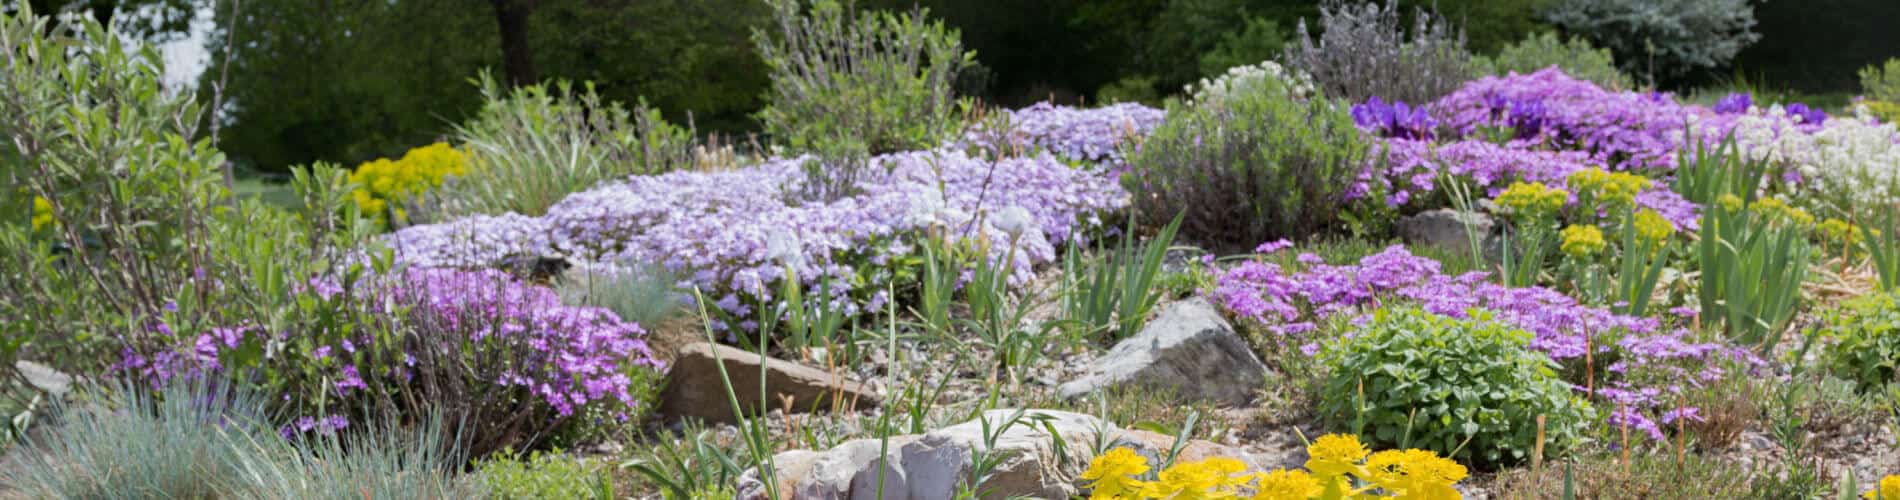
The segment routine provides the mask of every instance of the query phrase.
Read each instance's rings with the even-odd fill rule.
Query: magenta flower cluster
[[[298,302],[332,312],[317,315],[363,318],[321,329],[313,319],[303,330],[268,333],[258,327],[214,328],[199,335],[178,335],[162,322],[155,328],[180,343],[174,348],[148,353],[126,350],[117,371],[162,385],[169,378],[219,372],[248,373],[253,370],[279,374],[262,380],[321,382],[322,386],[292,385],[269,387],[283,393],[285,401],[330,401],[318,414],[302,416],[284,429],[287,434],[334,431],[347,426],[350,417],[389,409],[356,402],[365,394],[395,394],[415,391],[407,386],[421,373],[438,385],[448,381],[470,392],[481,386],[512,388],[556,417],[566,418],[589,406],[623,414],[636,404],[631,369],[659,368],[640,327],[602,308],[566,306],[551,289],[518,281],[505,272],[415,268],[393,276],[365,278],[346,291],[332,279],[317,279],[296,289]],[[246,356],[238,354],[266,343],[282,346],[271,356]],[[293,373],[313,373],[315,377],[281,376]]]
[[[661,367],[644,339],[646,333],[639,325],[624,321],[607,309],[564,305],[552,289],[521,282],[498,270],[468,271],[437,269],[413,269],[404,274],[401,286],[393,289],[394,300],[409,305],[410,323],[424,325],[425,332],[446,335],[436,341],[482,344],[494,337],[509,345],[521,347],[494,383],[522,388],[545,401],[563,418],[590,404],[605,402],[624,408],[637,404],[630,391],[629,369]],[[413,357],[405,354],[404,366],[413,364]],[[354,349],[347,340],[339,347]]]
[[[1586,306],[1555,290],[1540,287],[1508,288],[1489,281],[1487,274],[1479,271],[1456,276],[1441,274],[1439,262],[1414,255],[1396,245],[1351,265],[1329,265],[1310,252],[1297,257],[1304,269],[1292,273],[1262,260],[1249,260],[1220,273],[1209,297],[1232,315],[1295,342],[1304,333],[1315,330],[1316,322],[1339,315],[1356,319],[1387,301],[1407,301],[1435,314],[1463,318],[1475,310],[1491,311],[1496,319],[1528,331],[1534,336],[1530,347],[1558,360],[1578,360],[1594,349],[1597,359],[1619,359],[1609,370],[1629,377],[1605,377],[1597,394],[1630,409],[1614,418],[1626,419],[1636,428],[1661,436],[1652,417],[1682,412],[1672,395],[1721,377],[1721,368],[1712,361],[1724,357],[1758,363],[1746,351],[1716,343],[1693,343],[1681,331],[1665,332],[1660,320],[1619,315],[1602,308]],[[1318,351],[1317,343],[1302,346],[1308,354]],[[1265,250],[1280,250],[1285,245],[1262,245]],[[1674,381],[1656,386],[1656,380]]]

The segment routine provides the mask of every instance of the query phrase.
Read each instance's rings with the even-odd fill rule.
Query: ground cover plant
[[[165,59],[88,18],[1,12],[0,178],[0,338],[0,497],[595,498],[1392,498],[1673,496],[1887,498],[1900,495],[1900,289],[1900,128],[1878,117],[1892,71],[1862,71],[1869,99],[1842,110],[1741,91],[1698,102],[1640,85],[1620,44],[1615,60],[1577,40],[1538,35],[1479,58],[1465,51],[1456,20],[1420,13],[1408,32],[1395,4],[1326,2],[1317,40],[1303,30],[1283,56],[1224,69],[1160,104],[991,106],[960,97],[983,71],[956,31],[924,11],[780,1],[752,42],[772,74],[761,136],[738,142],[706,135],[641,103],[612,103],[586,83],[503,82],[477,74],[485,107],[432,142],[354,167],[297,166],[279,205],[246,196],[208,128],[230,103],[164,87]],[[1706,48],[1668,39],[1671,58],[1720,59],[1746,32]]]

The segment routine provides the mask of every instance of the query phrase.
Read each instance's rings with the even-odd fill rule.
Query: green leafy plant
[[[589,82],[577,89],[568,81],[509,88],[484,72],[475,81],[485,99],[481,112],[455,128],[454,139],[465,148],[469,163],[466,171],[442,188],[431,204],[444,217],[466,214],[498,214],[511,212],[535,217],[568,195],[607,180],[631,175],[660,173],[694,166],[696,160],[694,131],[668,124],[657,111],[640,102],[628,109],[620,103],[602,100]]]
[[[537,451],[523,454],[509,450],[483,460],[476,465],[475,478],[490,497],[505,499],[530,499],[555,498],[609,500],[614,499],[614,483],[599,464],[590,464],[586,460],[557,452],[545,453]]]
[[[958,31],[926,18],[927,12],[920,7],[904,14],[864,10],[832,0],[815,0],[808,5],[799,0],[773,0],[773,25],[753,31],[753,43],[770,72],[771,84],[767,106],[758,114],[767,134],[796,153],[813,153],[818,157],[807,164],[806,196],[827,199],[849,194],[871,155],[934,148],[959,131],[969,102],[956,99],[953,88],[959,73],[974,64],[974,53],[963,50]]]
[[[1900,384],[1900,378],[1896,378],[1896,370],[1900,368],[1900,292],[1887,292],[1869,295],[1845,302],[1837,308],[1823,312],[1821,334],[1834,340],[1824,356],[1826,367],[1835,376],[1854,381],[1864,390],[1873,391],[1890,384]]]
[[[744,449],[729,450],[722,444],[718,432],[701,427],[695,423],[687,426],[678,437],[665,436],[619,466],[634,471],[647,482],[656,486],[665,497],[671,500],[707,498],[700,495],[720,491],[736,483],[747,467],[752,465],[752,455],[747,454]]]
[[[1534,422],[1539,415],[1545,417],[1546,453],[1560,453],[1579,444],[1594,412],[1589,403],[1579,398],[1557,372],[1558,366],[1543,354],[1527,349],[1532,334],[1491,320],[1487,314],[1474,310],[1472,319],[1456,319],[1432,314],[1411,306],[1389,306],[1374,312],[1372,318],[1351,336],[1325,347],[1320,357],[1330,374],[1320,393],[1320,414],[1336,424],[1359,421],[1364,435],[1379,446],[1419,447],[1481,466],[1508,465],[1530,460],[1537,446]]]
[[[1863,95],[1873,100],[1891,102],[1900,102],[1900,58],[1890,58],[1878,65],[1871,64],[1859,70],[1858,74]]]
[[[1140,214],[1181,214],[1180,234],[1204,242],[1249,245],[1280,238],[1298,238],[1339,228],[1344,206],[1355,206],[1344,198],[1369,156],[1369,146],[1349,116],[1347,106],[1321,97],[1301,98],[1293,95],[1287,83],[1263,77],[1258,84],[1208,105],[1171,105],[1167,120],[1148,137],[1124,146],[1131,171],[1122,178]],[[1384,199],[1381,193],[1368,193],[1363,199]]]
[[[1571,37],[1566,40],[1553,33],[1546,32],[1539,34],[1528,34],[1525,39],[1506,46],[1493,58],[1475,57],[1474,62],[1484,74],[1503,75],[1510,73],[1528,74],[1556,65],[1570,76],[1590,81],[1606,89],[1633,89],[1632,79],[1619,70],[1610,51],[1593,47],[1588,41],[1580,37]]]

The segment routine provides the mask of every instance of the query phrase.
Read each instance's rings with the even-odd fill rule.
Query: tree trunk
[[[500,38],[503,54],[503,70],[509,82],[515,85],[529,85],[539,82],[532,58],[532,53],[528,38],[529,19],[534,7],[533,0],[491,0],[500,31]]]

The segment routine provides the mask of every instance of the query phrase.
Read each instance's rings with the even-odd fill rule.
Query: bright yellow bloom
[[[1636,213],[1632,222],[1635,226],[1638,236],[1650,241],[1663,241],[1670,237],[1675,231],[1673,225],[1657,211],[1652,209],[1644,209]]]
[[[52,205],[48,199],[36,196],[34,199],[31,212],[31,225],[33,230],[37,231],[53,223]]]
[[[1634,196],[1651,185],[1651,181],[1639,175],[1624,172],[1612,173],[1600,168],[1593,168],[1574,172],[1566,178],[1566,186],[1581,198],[1596,200],[1618,206],[1626,206],[1633,203]]]
[[[1112,449],[1092,459],[1089,466],[1081,475],[1081,479],[1091,481],[1090,486],[1092,490],[1091,499],[1141,499],[1148,484],[1134,478],[1149,471],[1150,467],[1145,457],[1126,447]]]
[[[1355,436],[1342,434],[1326,434],[1313,441],[1307,448],[1309,459],[1306,464],[1306,468],[1321,476],[1330,477],[1344,474],[1356,468],[1359,461],[1365,458],[1369,451],[1365,445]]]
[[[1531,183],[1517,182],[1507,187],[1505,191],[1499,194],[1494,201],[1501,206],[1508,207],[1513,215],[1533,219],[1539,219],[1553,215],[1568,202],[1568,193],[1561,189],[1554,188],[1541,183]]]
[[[1599,228],[1589,225],[1570,225],[1561,231],[1562,242],[1560,247],[1562,252],[1574,258],[1583,259],[1595,255],[1604,249],[1607,245]]]
[[[437,143],[412,149],[399,160],[379,159],[363,163],[350,175],[350,181],[358,187],[352,195],[364,214],[381,219],[387,210],[402,214],[400,206],[413,201],[440,186],[448,179],[466,173],[468,164],[466,155],[445,143]]]
[[[1155,497],[1182,500],[1193,500],[1231,498],[1238,496],[1238,487],[1249,481],[1250,477],[1244,474],[1246,467],[1244,463],[1235,459],[1223,457],[1211,457],[1200,461],[1178,463],[1159,473],[1159,481],[1152,485],[1148,494]]]
[[[1279,469],[1258,475],[1253,500],[1307,500],[1319,495],[1323,490],[1319,482],[1305,471]]]
[[[1900,474],[1888,475],[1879,482],[1876,489],[1865,492],[1864,499],[1874,499],[1879,498],[1889,500],[1900,500]]]
[[[1391,450],[1376,452],[1366,460],[1367,475],[1363,479],[1388,492],[1404,498],[1436,499],[1456,499],[1462,496],[1451,486],[1469,476],[1464,466],[1426,450],[1409,449],[1404,451]]]
[[[1738,196],[1731,194],[1723,194],[1717,198],[1717,204],[1727,212],[1734,212],[1739,211],[1743,207],[1744,201]]]

